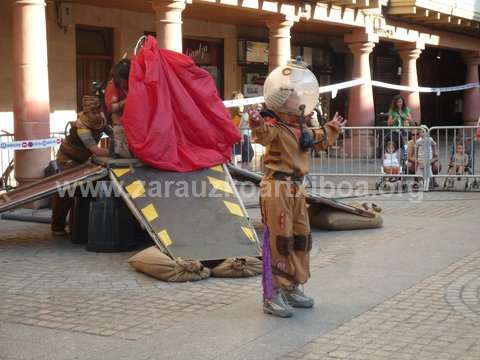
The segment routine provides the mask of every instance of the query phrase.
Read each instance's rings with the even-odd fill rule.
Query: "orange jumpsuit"
[[[263,222],[269,230],[269,244],[274,288],[279,288],[291,290],[298,284],[304,284],[310,276],[309,260],[312,243],[305,197],[305,190],[302,184],[303,177],[307,174],[310,168],[310,151],[303,151],[299,146],[300,127],[267,118],[263,124],[251,123],[253,140],[267,148],[264,157],[265,174],[261,183],[260,202]],[[322,150],[333,144],[339,133],[339,129],[327,123],[324,129],[308,129],[316,141],[322,141],[313,148]]]

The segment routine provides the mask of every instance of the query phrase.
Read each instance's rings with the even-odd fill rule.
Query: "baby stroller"
[[[475,153],[474,148],[475,145],[471,136],[458,136],[454,141],[448,168],[447,173],[452,176],[446,178],[443,185],[444,189],[449,189],[466,190],[470,188],[477,189],[480,187],[479,181],[476,179],[470,182],[470,178],[462,175],[474,175],[474,168],[475,161],[474,157]],[[467,157],[463,161],[457,153],[457,146],[463,146],[463,154]]]
[[[401,175],[406,174],[406,167],[407,155],[406,142],[398,137],[392,136],[386,136],[385,141],[382,147],[383,153],[381,172],[381,178],[376,184],[376,190],[394,191],[398,192],[407,190],[407,185],[405,182],[405,177]],[[395,152],[391,153],[387,153],[386,151],[389,144],[393,144]],[[394,171],[391,169],[397,169]]]

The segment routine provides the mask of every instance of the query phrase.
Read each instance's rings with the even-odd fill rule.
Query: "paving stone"
[[[204,313],[214,311],[239,301],[248,296],[260,296],[261,290],[260,277],[240,279],[209,279],[200,283],[173,284],[159,282],[131,269],[126,261],[134,252],[105,254],[89,253],[82,246],[71,244],[68,239],[52,239],[48,225],[0,220],[1,231],[0,236],[0,321],[23,324],[61,330],[84,332],[106,336],[113,336],[134,340],[146,336],[152,332],[165,329]],[[331,265],[350,252],[338,247],[324,252],[316,245],[311,258],[316,268]]]
[[[252,296],[260,297],[261,285],[259,277],[243,279],[209,279],[200,283],[173,284],[160,282],[132,270],[125,261],[134,253],[100,254],[86,252],[83,246],[73,245],[66,239],[52,239],[47,225],[0,221],[0,321],[61,330],[85,333],[134,341],[165,331],[181,322],[190,321],[199,315],[214,311]],[[345,324],[286,355],[290,359],[417,359],[420,352],[427,357],[436,356],[440,359],[480,358],[480,254],[476,253],[454,263],[446,269],[405,290]],[[386,230],[335,233],[335,240],[326,244],[321,241],[322,233],[316,235],[311,260],[313,270],[329,266],[343,260],[354,259],[355,251],[368,249],[373,241],[380,243],[408,237],[424,228],[417,226],[397,226],[393,225]],[[399,202],[386,206],[380,202],[386,216],[423,218],[436,217],[454,223],[455,219],[475,210],[478,202],[458,201],[450,205],[448,211],[422,203],[413,206],[408,202]]]
[[[470,255],[427,279],[402,292],[349,322],[296,350],[314,358],[323,355],[324,344],[337,344],[337,349],[328,353],[329,358],[344,359],[380,359],[397,360],[420,359],[425,360],[456,359],[480,359],[480,314],[477,310],[480,306],[480,280],[480,251]],[[409,315],[401,317],[402,313]]]

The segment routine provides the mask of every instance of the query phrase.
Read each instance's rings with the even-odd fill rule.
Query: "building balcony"
[[[400,18],[405,21],[415,22],[420,24],[448,30],[466,33],[473,35],[480,36],[480,1],[476,0],[464,0],[460,1],[452,0],[389,0],[387,14],[391,16]]]

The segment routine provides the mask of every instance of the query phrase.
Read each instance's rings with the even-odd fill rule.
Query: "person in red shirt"
[[[130,68],[130,59],[123,59],[113,66],[112,73],[112,79],[108,82],[105,93],[105,107],[107,114],[111,118],[113,130],[113,155],[117,157],[128,158],[133,157],[129,149],[127,140],[121,120],[128,93],[128,80]]]

